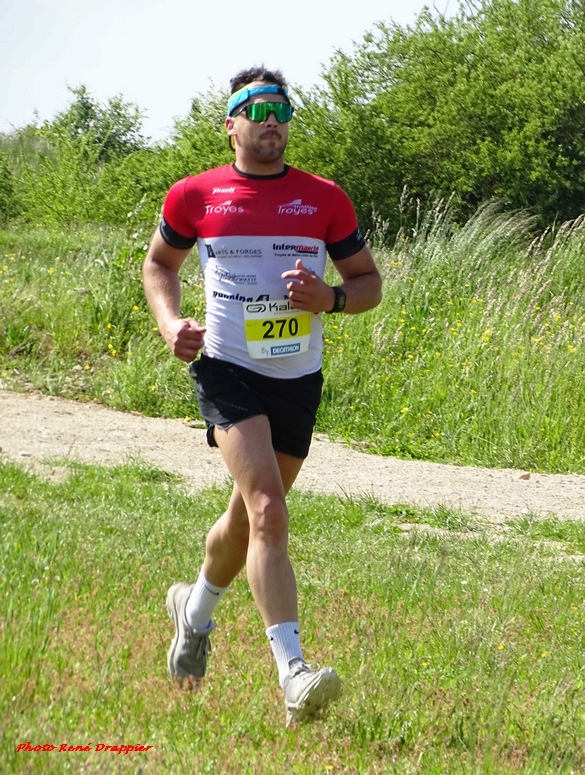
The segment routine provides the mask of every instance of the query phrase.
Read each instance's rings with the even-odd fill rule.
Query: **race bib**
[[[260,302],[247,302],[243,303],[246,341],[250,357],[257,359],[287,356],[304,352],[308,349],[313,313],[290,308],[289,300]]]

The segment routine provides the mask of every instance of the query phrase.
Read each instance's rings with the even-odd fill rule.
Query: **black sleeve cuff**
[[[358,227],[354,232],[344,239],[334,243],[327,244],[326,248],[332,260],[339,260],[347,258],[355,254],[364,248],[366,244],[364,239]]]
[[[177,232],[167,223],[163,216],[159,228],[161,235],[167,244],[176,249],[183,250],[191,249],[197,243],[197,238],[190,238],[182,236]]]

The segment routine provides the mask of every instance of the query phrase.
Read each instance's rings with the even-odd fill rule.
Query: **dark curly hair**
[[[269,70],[262,66],[255,66],[250,68],[239,71],[234,77],[230,79],[230,84],[231,94],[243,88],[250,83],[257,81],[274,84],[283,88],[287,88],[287,83],[282,73],[278,70]]]

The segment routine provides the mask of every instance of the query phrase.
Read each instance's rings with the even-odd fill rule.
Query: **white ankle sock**
[[[202,569],[186,604],[185,614],[188,624],[196,631],[203,632],[209,629],[211,625],[211,618],[216,607],[227,591],[228,587],[218,587],[213,585],[205,579]]]
[[[290,660],[298,659],[303,660],[303,656],[300,644],[300,635],[298,622],[286,622],[269,627],[266,631],[277,665],[280,685],[283,686],[284,680],[289,672],[289,664]]]

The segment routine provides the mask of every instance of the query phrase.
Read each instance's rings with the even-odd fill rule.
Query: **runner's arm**
[[[143,265],[143,281],[147,300],[158,324],[160,332],[172,353],[182,361],[189,362],[195,359],[204,342],[205,329],[193,318],[180,318],[181,294],[179,276],[179,270],[191,249],[179,250],[167,244],[157,228]]]

